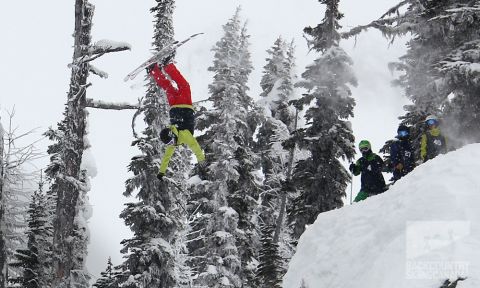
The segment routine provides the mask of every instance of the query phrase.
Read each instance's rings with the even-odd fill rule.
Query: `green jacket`
[[[201,148],[196,139],[189,130],[185,129],[186,130],[178,130],[175,125],[171,125],[170,128],[177,137],[177,142],[173,145],[168,145],[163,156],[159,170],[159,173],[165,174],[169,163],[171,158],[174,153],[176,146],[185,144],[192,150],[196,157],[198,162],[201,162],[205,160],[205,156]]]

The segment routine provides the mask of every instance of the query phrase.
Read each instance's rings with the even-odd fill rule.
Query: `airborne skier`
[[[165,91],[170,108],[169,112],[171,125],[160,132],[160,138],[162,142],[168,145],[163,156],[157,177],[160,181],[164,177],[170,160],[175,150],[176,146],[186,144],[194,153],[199,163],[203,162],[205,158],[204,154],[196,139],[193,135],[195,122],[191,96],[191,91],[188,83],[178,70],[172,61],[174,55],[173,53],[162,61],[162,67],[155,63],[146,68],[149,74],[161,88]],[[173,87],[173,82],[177,86]]]

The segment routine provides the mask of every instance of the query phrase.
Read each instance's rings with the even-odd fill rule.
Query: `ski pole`
[[[351,186],[350,193],[350,205],[352,205],[353,201],[352,202],[353,198],[352,200],[353,194],[353,173],[351,177],[351,181],[350,188]]]
[[[350,205],[352,205],[353,201],[353,178],[354,176],[352,172],[351,174],[348,174],[351,176],[350,191]],[[352,164],[354,163],[350,163],[350,165]]]

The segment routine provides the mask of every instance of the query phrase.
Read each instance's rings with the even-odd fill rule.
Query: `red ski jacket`
[[[150,72],[150,74],[161,88],[165,90],[170,107],[177,107],[192,108],[191,90],[189,84],[177,69],[173,63],[170,63],[163,68],[164,72],[168,75],[171,80],[167,79],[166,75],[162,71],[156,63],[153,68]],[[172,85],[172,80],[176,84],[177,88]]]

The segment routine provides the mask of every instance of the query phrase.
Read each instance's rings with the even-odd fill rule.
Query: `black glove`
[[[163,173],[159,172],[157,175],[157,179],[161,181],[163,181],[163,177],[166,175]]]
[[[349,168],[350,172],[352,172],[353,173],[355,169],[356,165],[353,163],[351,164],[350,164]]]
[[[153,63],[147,67],[146,70],[147,74],[151,74],[150,73],[154,68],[157,63]]]
[[[162,64],[164,66],[168,65],[173,60],[175,56],[175,53],[171,53],[173,54],[168,55],[163,59]]]

